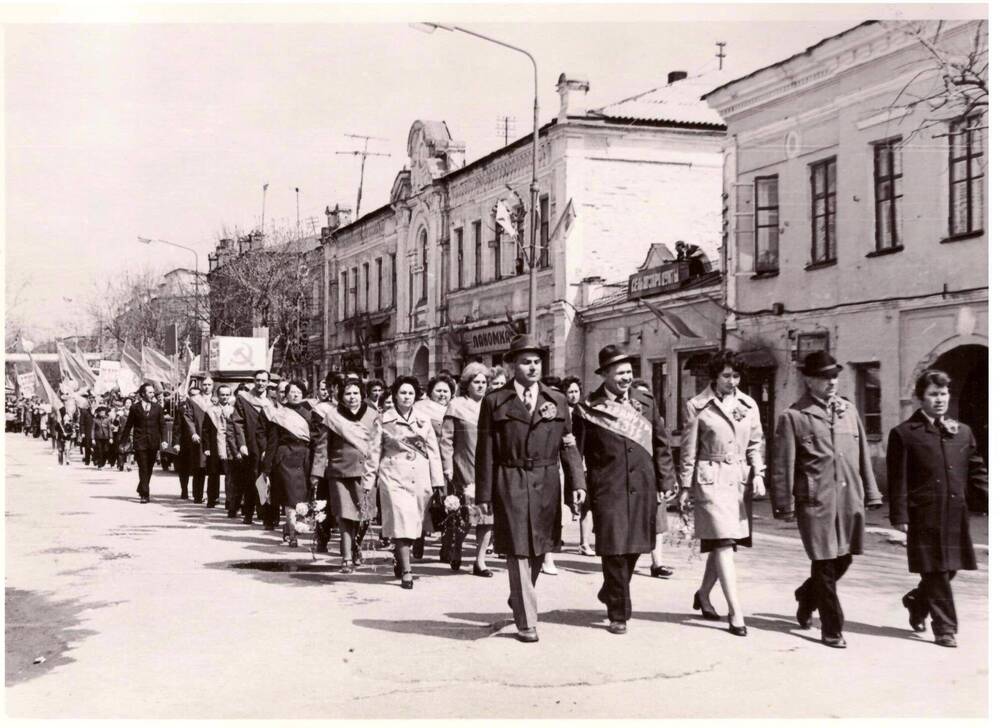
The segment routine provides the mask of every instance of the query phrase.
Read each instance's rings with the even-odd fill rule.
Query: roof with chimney
[[[725,124],[721,116],[702,99],[704,95],[727,80],[722,73],[715,71],[675,80],[642,93],[590,111],[587,116],[603,118],[612,121],[635,121],[639,122],[724,129]]]

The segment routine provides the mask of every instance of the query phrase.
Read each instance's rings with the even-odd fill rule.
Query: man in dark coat
[[[773,462],[772,503],[776,517],[797,521],[804,548],[812,562],[811,575],[794,593],[798,601],[797,620],[804,629],[810,626],[813,611],[819,610],[823,644],[837,648],[847,647],[842,632],[844,617],[836,590],[837,581],[846,573],[854,555],[862,554],[865,525],[864,511],[881,507],[882,499],[872,469],[864,427],[854,405],[836,394],[838,377],[842,367],[827,351],[810,353],[804,360],[802,371],[808,392],[779,416]]]
[[[150,499],[149,485],[156,456],[159,449],[167,447],[165,422],[162,408],[153,402],[154,390],[152,383],[144,383],[139,390],[140,401],[132,406],[121,432],[120,439],[122,443],[128,442],[129,434],[133,435],[133,449],[139,475],[139,483],[137,489],[141,503],[148,503]]]
[[[540,383],[542,350],[529,334],[514,337],[504,359],[513,365],[514,377],[507,385],[486,395],[480,410],[476,456],[476,503],[494,516],[495,549],[506,555],[511,595],[508,602],[514,613],[518,639],[524,642],[537,642],[537,603],[534,587],[546,553],[554,549],[560,540],[561,506],[560,464],[578,503],[585,498],[585,485],[580,455],[572,441],[570,409],[563,395]]]
[[[629,392],[633,377],[631,355],[612,344],[600,350],[598,373],[604,378],[604,384],[578,406],[577,445],[586,463],[587,490],[592,506],[597,554],[601,556],[604,581],[597,598],[606,605],[612,634],[625,634],[631,613],[630,581],[639,556],[652,550],[656,535],[655,523],[657,506],[676,485],[668,438],[652,397],[644,392]]]
[[[261,460],[267,445],[267,422],[262,412],[267,394],[269,374],[266,370],[255,371],[253,389],[250,393],[243,391],[238,393],[234,403],[233,424],[237,448],[237,484],[243,498],[243,522],[248,525],[252,523],[255,505],[260,506],[262,519],[266,528],[272,528],[272,510],[260,500],[256,486],[256,481],[261,471]]]
[[[968,485],[986,493],[988,485],[987,472],[970,427],[946,417],[950,398],[950,379],[946,373],[928,369],[918,377],[914,391],[921,406],[911,417],[890,431],[887,452],[887,469],[889,488],[890,520],[895,527],[907,533],[908,571],[921,574],[919,585],[903,597],[903,605],[907,608],[911,627],[918,632],[926,631],[925,619],[930,616],[936,644],[956,648],[957,616],[950,582],[958,570],[975,570],[977,566],[969,528],[966,495]]]
[[[94,425],[94,413],[95,401],[93,395],[88,391],[84,393],[86,404],[80,406],[80,443],[83,454],[83,461],[84,465],[90,465],[93,459]]]
[[[174,458],[174,465],[181,489],[181,499],[187,500],[190,475],[188,464],[189,456],[184,444],[184,419],[181,415],[181,410],[185,403],[181,402],[175,407],[172,422],[172,438],[173,448],[176,454]]]
[[[202,393],[200,384],[193,380],[189,385],[187,398],[177,410],[182,422],[181,456],[185,457],[188,471],[192,479],[193,493],[193,501],[199,504],[203,502],[207,459],[204,453],[208,446],[203,441],[206,414],[210,403]]]

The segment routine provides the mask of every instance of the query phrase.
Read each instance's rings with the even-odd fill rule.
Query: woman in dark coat
[[[914,391],[921,408],[890,432],[887,451],[887,472],[889,485],[890,519],[894,526],[907,533],[908,571],[922,575],[918,587],[903,597],[903,605],[908,609],[910,625],[918,632],[925,631],[925,619],[930,615],[936,643],[948,647],[956,647],[957,617],[950,583],[957,570],[975,570],[977,566],[969,529],[966,493],[968,485],[987,491],[987,472],[970,428],[946,416],[950,398],[948,374],[937,370],[927,370],[918,377]]]
[[[262,470],[268,475],[271,487],[271,502],[285,506],[289,548],[298,547],[295,525],[296,521],[296,505],[308,501],[308,485],[311,443],[315,432],[311,405],[303,401],[308,389],[302,381],[293,381],[288,384],[285,403],[265,413],[268,421],[267,432],[267,442]]]

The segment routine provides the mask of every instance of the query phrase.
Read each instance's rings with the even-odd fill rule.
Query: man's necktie
[[[532,393],[530,388],[525,388],[524,391],[523,400],[525,407],[529,413],[533,413],[533,408]]]

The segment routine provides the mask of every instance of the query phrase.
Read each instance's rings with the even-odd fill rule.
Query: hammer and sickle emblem
[[[235,349],[231,357],[232,364],[243,365],[252,366],[252,350],[249,344],[242,344]]]

